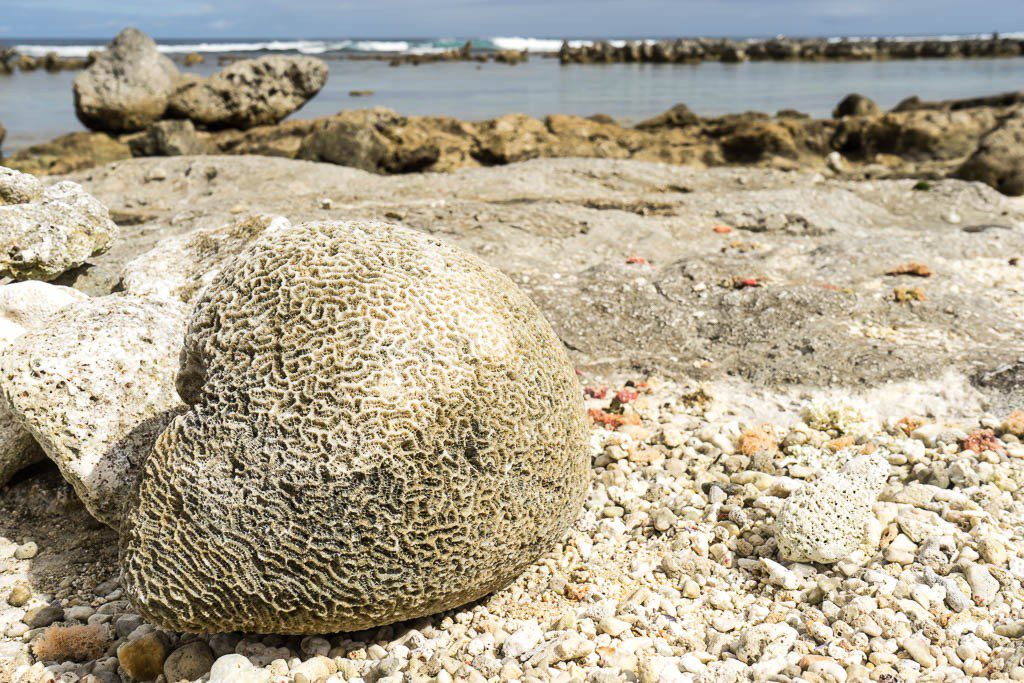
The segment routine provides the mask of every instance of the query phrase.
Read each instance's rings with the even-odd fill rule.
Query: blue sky
[[[741,0],[289,0],[0,0],[0,38],[23,37],[109,38],[125,25],[134,25],[157,37],[280,37],[284,38],[357,37],[509,36],[578,37],[642,37],[696,35],[833,35],[957,33],[1024,30],[1024,0]]]

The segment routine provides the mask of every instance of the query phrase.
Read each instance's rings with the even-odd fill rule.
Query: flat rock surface
[[[478,254],[513,277],[543,309],[581,370],[607,376],[635,372],[680,375],[703,380],[734,380],[774,389],[798,386],[867,387],[942,379],[949,402],[968,410],[985,395],[1007,408],[1022,394],[1016,378],[1024,377],[1024,264],[1024,204],[979,184],[946,179],[916,190],[914,180],[830,181],[817,174],[757,169],[698,169],[629,161],[578,159],[537,160],[505,167],[386,177],[326,164],[260,157],[183,157],[129,160],[70,176],[106,203],[122,226],[123,238],[88,269],[64,280],[95,293],[113,288],[125,263],[163,238],[201,227],[216,227],[258,213],[277,213],[291,220],[373,218],[396,221],[439,236]],[[930,277],[886,274],[915,264],[926,267]]]

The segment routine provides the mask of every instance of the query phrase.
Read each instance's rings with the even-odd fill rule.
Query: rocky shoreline
[[[695,168],[629,160],[545,159],[448,173],[380,175],[331,164],[252,156],[133,158],[76,173],[48,189],[17,176],[3,188],[7,208],[49,206],[69,180],[107,207],[118,226],[44,271],[69,269],[45,289],[73,286],[56,317],[14,317],[27,329],[0,361],[2,396],[64,471],[39,463],[10,481],[0,497],[0,679],[21,683],[149,681],[231,683],[565,681],[710,683],[723,680],[881,681],[1024,678],[1024,547],[1019,499],[1024,460],[1022,402],[1024,208],[977,182],[845,179],[813,172],[752,168]],[[90,497],[110,480],[75,479],[69,463],[107,453],[112,465],[154,436],[147,413],[159,415],[177,400],[172,384],[187,307],[220,270],[258,237],[307,221],[380,220],[399,222],[475,254],[508,275],[537,304],[564,344],[583,384],[590,433],[590,489],[568,535],[512,584],[469,606],[355,633],[296,636],[236,633],[196,636],[151,624],[133,607],[118,580],[117,533],[91,516],[121,493]],[[823,509],[850,505],[839,526]],[[24,269],[33,239],[20,239],[26,253],[11,262]],[[137,365],[145,371],[109,375],[107,369]],[[17,311],[18,297],[6,297],[0,311]]]
[[[968,38],[947,40],[931,39],[874,39],[776,38],[768,40],[737,40],[698,38],[651,41],[628,41],[621,45],[603,41],[577,47],[565,41],[557,54],[562,64],[643,63],[695,63],[706,61],[733,63],[748,61],[859,61],[893,59],[936,59],[1018,57],[1024,54],[1024,40],[1017,38],[1004,38],[995,33],[987,38]]]
[[[383,108],[344,111],[336,115],[312,120],[291,119],[274,125],[259,125],[246,129],[204,130],[188,120],[159,120],[139,132],[126,134],[74,133],[17,152],[3,159],[8,166],[36,174],[62,174],[134,156],[171,156],[185,154],[254,154],[328,162],[379,173],[446,172],[457,168],[500,165],[536,158],[573,157],[632,159],[704,167],[750,165],[792,170],[808,169],[846,178],[914,178],[929,180],[951,177],[980,180],[1008,195],[1024,194],[1023,93],[929,103],[910,97],[888,113],[866,98],[854,95],[839,102],[832,118],[819,120],[791,110],[772,115],[756,112],[701,118],[682,105],[634,126],[623,125],[606,116],[553,115],[540,119],[518,114],[474,122],[439,116],[404,116]]]

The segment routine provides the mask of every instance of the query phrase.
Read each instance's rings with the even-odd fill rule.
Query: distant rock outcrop
[[[274,55],[236,62],[209,78],[195,82],[181,89],[170,99],[169,113],[170,117],[188,119],[198,126],[212,129],[225,128],[247,129],[254,126],[277,123],[302,106],[325,85],[329,69],[322,60],[311,57]]]
[[[136,29],[129,27],[120,33],[96,59],[92,66],[75,78],[73,87],[76,114],[83,124],[93,130],[117,133],[138,131],[163,117],[169,99],[178,85],[179,73],[173,62],[158,51],[155,41]]]

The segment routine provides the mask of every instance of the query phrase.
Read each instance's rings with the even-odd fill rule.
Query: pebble
[[[32,597],[32,591],[27,583],[21,582],[16,584],[10,591],[7,598],[7,603],[13,607],[21,607],[27,603]]]
[[[901,644],[904,650],[917,662],[923,667],[928,668],[934,668],[937,662],[936,658],[931,654],[928,642],[921,635],[915,634],[904,639]]]
[[[31,559],[37,556],[38,550],[38,545],[34,542],[30,541],[24,544],[23,544],[16,549],[14,553],[15,558],[20,560]]]
[[[160,633],[152,632],[134,640],[129,641],[119,646],[117,650],[117,657],[121,667],[132,677],[141,681],[153,680],[162,673],[165,661],[168,655],[167,639]]]
[[[167,683],[177,683],[183,680],[190,682],[200,678],[209,672],[214,662],[214,655],[209,645],[201,640],[197,640],[179,647],[168,656],[163,665],[163,673]]]
[[[64,618],[64,610],[57,601],[48,605],[41,606],[28,610],[22,620],[32,629],[46,627]]]

